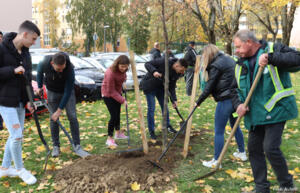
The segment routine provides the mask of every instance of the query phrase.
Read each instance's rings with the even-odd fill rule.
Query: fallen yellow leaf
[[[28,185],[24,182],[18,183],[22,186],[26,186]]]
[[[138,182],[133,182],[135,183],[131,184],[131,188],[133,191],[137,191],[140,190],[140,184],[136,183]]]
[[[108,146],[108,148],[112,150],[116,149],[116,146]]]
[[[205,180],[197,180],[196,183],[201,184],[205,183]]]

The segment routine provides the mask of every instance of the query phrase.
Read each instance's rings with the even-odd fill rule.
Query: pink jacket
[[[122,104],[125,102],[125,98],[123,97],[122,96],[122,85],[126,79],[126,73],[122,73],[118,71],[117,72],[113,72],[111,68],[108,68],[105,73],[105,74],[103,82],[101,89],[102,95],[104,97],[110,97]]]

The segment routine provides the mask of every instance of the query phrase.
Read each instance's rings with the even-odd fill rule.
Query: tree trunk
[[[292,2],[290,6],[288,9],[287,5],[282,8],[281,12],[281,16],[282,34],[282,43],[288,46],[290,41],[291,31],[293,27],[294,15],[295,15],[296,5],[293,3]]]
[[[166,147],[167,145],[167,116],[168,106],[169,88],[169,71],[168,54],[167,50],[168,46],[168,34],[166,25],[165,12],[165,2],[166,1],[162,0],[161,1],[162,12],[161,12],[163,28],[164,32],[165,46],[165,66],[164,85],[164,105],[162,130],[163,130],[163,152]]]
[[[232,55],[232,41],[231,37],[229,41],[229,38],[226,42],[226,53],[230,55]]]

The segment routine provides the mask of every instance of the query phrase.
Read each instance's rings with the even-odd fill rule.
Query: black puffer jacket
[[[26,87],[23,75],[17,75],[14,73],[14,69],[20,66],[23,66],[25,70],[25,75],[29,83],[32,91],[31,83],[32,77],[32,66],[30,54],[28,48],[24,47],[22,48],[22,52],[23,53],[19,54],[14,45],[12,41],[16,36],[17,34],[12,32],[5,35],[3,41],[0,45],[0,105],[11,107],[17,107],[21,101],[25,107],[28,99],[26,92]]]
[[[196,53],[195,49],[190,46],[189,46],[185,49],[185,53],[184,58],[188,63],[188,65],[193,67],[195,66],[196,58],[197,53]]]
[[[235,66],[235,62],[232,58],[221,53],[220,52],[208,66],[207,68],[209,79],[207,82],[204,90],[197,101],[198,106],[199,105],[211,94],[212,94],[216,102],[217,101],[222,101],[228,99],[232,98],[231,97],[232,84],[235,78],[234,71]]]
[[[162,58],[161,57],[161,51],[160,50],[156,48],[152,48],[150,52],[149,52],[151,55],[151,60],[154,60]]]
[[[144,92],[146,94],[156,89],[164,89],[164,85],[165,65],[165,60],[166,59],[162,58],[161,59],[155,60],[145,63],[145,66],[148,72],[147,73],[142,80],[140,84],[141,88]],[[177,74],[175,70],[172,67],[178,59],[172,58],[173,59],[169,59],[169,89],[171,96],[172,101],[177,101],[176,93],[175,89],[177,80],[181,77],[181,74]],[[154,72],[158,72],[164,75],[160,78],[155,78],[153,75]]]

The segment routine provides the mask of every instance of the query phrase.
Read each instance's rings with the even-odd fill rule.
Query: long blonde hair
[[[203,48],[202,57],[202,64],[200,70],[202,73],[201,81],[208,81],[208,79],[209,79],[207,70],[206,70],[208,66],[212,61],[218,53],[219,51],[219,50],[216,46],[212,44],[209,44]]]

